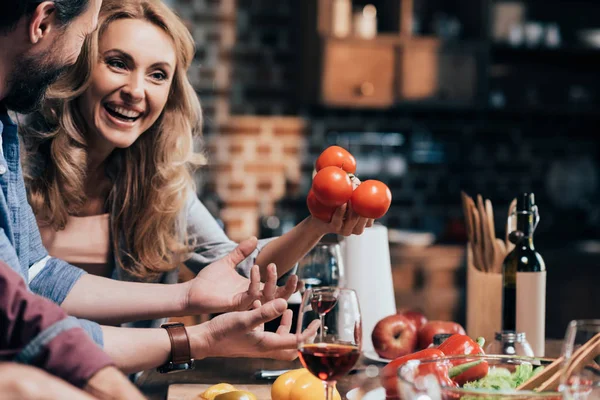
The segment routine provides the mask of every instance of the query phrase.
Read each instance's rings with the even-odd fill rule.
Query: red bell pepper
[[[483,355],[485,354],[482,348],[483,342],[480,344],[474,341],[468,336],[459,334],[455,334],[444,341],[437,349],[441,351],[447,356],[476,355]],[[486,376],[489,369],[488,362],[484,361],[454,377],[453,380],[461,386],[468,382],[474,381],[482,378]],[[453,361],[453,365],[457,365],[469,362],[469,359],[464,361]]]
[[[435,348],[426,349],[394,359],[382,369],[382,384],[386,391],[386,400],[399,400],[399,396],[397,386],[398,384],[397,379],[397,369],[410,360],[431,359],[439,358],[444,356],[444,353]]]

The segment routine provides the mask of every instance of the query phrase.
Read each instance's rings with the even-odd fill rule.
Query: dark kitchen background
[[[390,244],[397,307],[420,307],[433,319],[453,319],[464,323],[465,231],[459,191],[492,199],[497,237],[504,238],[508,203],[521,192],[534,191],[542,218],[535,235],[535,245],[546,261],[548,272],[547,305],[547,335],[561,339],[569,319],[600,317],[600,187],[599,183],[600,61],[600,1],[586,0],[561,1],[423,0],[172,0],[168,2],[187,22],[199,48],[190,76],[203,104],[205,119],[204,145],[210,162],[200,177],[200,196],[222,222],[231,238],[279,234],[308,215],[304,200],[310,186],[314,160],[325,147],[336,142],[356,155],[360,179],[372,177],[386,182],[392,190],[393,205],[381,222],[390,229]],[[401,240],[408,235],[420,242]]]

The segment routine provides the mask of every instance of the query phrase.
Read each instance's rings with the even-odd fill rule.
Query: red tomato
[[[317,172],[326,167],[331,166],[336,166],[343,169],[345,171],[354,174],[356,170],[356,161],[352,154],[343,148],[338,146],[330,146],[321,153],[316,162],[315,168]]]
[[[385,184],[379,181],[373,180],[368,180],[361,183],[354,191],[351,197],[351,205],[354,211],[362,217],[376,219],[382,217],[389,209],[391,202],[391,192]]]
[[[324,205],[332,207],[338,207],[346,203],[351,198],[353,191],[352,183],[347,173],[340,168],[333,166],[329,166],[319,171],[315,176],[313,180],[312,189],[317,199]]]
[[[330,222],[333,214],[337,207],[331,207],[323,205],[322,203],[318,201],[312,189],[308,192],[307,201],[307,206],[312,216],[326,222]]]

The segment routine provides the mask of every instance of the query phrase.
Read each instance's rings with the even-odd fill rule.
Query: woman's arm
[[[311,216],[308,217],[282,236],[267,243],[257,256],[256,263],[260,266],[261,277],[270,263],[277,265],[277,272],[279,277],[293,268],[300,259],[314,247],[325,234],[336,233],[347,237],[353,234],[361,235],[366,227],[372,226],[374,220],[361,217],[349,208],[349,203],[337,208],[329,223],[320,220]]]
[[[274,263],[277,267],[277,274],[281,277],[287,272],[291,270],[302,257],[315,246],[326,233],[335,233],[347,236],[354,234],[361,234],[365,228],[373,225],[373,220],[360,217],[350,209],[347,213],[348,205],[343,205],[337,209],[329,223],[309,217],[280,237],[260,240],[256,250],[250,254],[247,258],[238,264],[238,272],[245,276],[249,276],[250,268],[255,264],[259,265],[262,279],[267,276],[267,268],[270,263]],[[236,243],[229,239],[210,213],[193,192],[190,192],[186,211],[187,230],[189,238],[194,245],[194,253],[190,259],[186,261],[186,266],[196,273],[212,262],[222,257],[234,248]]]
[[[81,277],[73,286],[62,305],[70,314],[79,317],[109,323],[116,323],[175,316],[222,312],[249,309],[255,300],[265,302],[280,297],[286,299],[296,290],[297,278],[292,276],[283,288],[276,285],[277,275],[275,265],[267,269],[266,283],[262,284],[258,265],[253,268],[248,279],[243,277],[235,271],[235,267],[256,249],[257,242],[256,238],[251,238],[242,242],[229,254],[206,267],[193,279],[185,283],[166,285],[117,281],[87,274]]]

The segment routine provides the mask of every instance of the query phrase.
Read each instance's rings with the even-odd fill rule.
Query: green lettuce
[[[528,363],[524,363],[517,366],[512,374],[508,369],[499,367],[492,367],[486,376],[476,381],[466,383],[463,387],[467,389],[509,390],[515,389],[522,383],[526,381],[544,368],[540,366],[534,369],[532,364]]]

